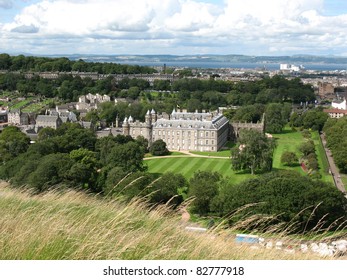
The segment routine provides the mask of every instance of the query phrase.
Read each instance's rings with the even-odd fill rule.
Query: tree
[[[290,223],[290,227],[286,224],[288,230],[298,232],[311,229],[318,225],[320,230],[322,228],[335,228],[347,222],[346,218],[347,202],[343,194],[330,184],[308,178],[292,171],[282,171],[278,172],[271,172],[243,182],[237,185],[221,188],[218,196],[219,200],[219,204],[215,203],[219,210],[220,215],[226,216],[235,213],[231,218],[233,222],[243,219],[247,216],[251,215],[276,217],[266,221],[267,224],[272,224]],[[255,225],[247,225],[247,228],[256,227],[260,230],[264,230],[258,218]]]
[[[237,171],[242,170],[250,170],[251,174],[254,174],[256,170],[263,171],[271,171],[272,167],[272,160],[275,144],[272,139],[267,138],[264,134],[255,130],[241,130],[239,139],[238,139],[236,147],[231,150],[232,154],[232,168]]]
[[[214,198],[218,193],[218,183],[221,179],[221,175],[217,172],[203,171],[198,171],[194,173],[194,175],[189,181],[189,186],[188,197],[194,197],[194,200],[192,204],[192,211],[201,215],[205,215],[209,213],[211,209],[211,204]]]
[[[150,201],[157,203],[166,203],[170,200],[171,204],[177,205],[183,201],[183,195],[186,195],[187,189],[187,181],[182,174],[177,174],[170,172],[164,174],[157,180],[152,184],[152,188],[150,190]]]
[[[57,136],[56,135],[56,131],[55,129],[50,127],[48,127],[44,128],[40,129],[40,130],[38,134],[38,140],[44,140],[49,138]]]
[[[298,158],[294,152],[285,151],[281,156],[281,163],[288,166],[293,166],[297,164],[298,162]]]
[[[149,142],[146,138],[141,135],[137,136],[135,141],[140,144],[140,145],[143,149],[146,154],[149,150],[148,148],[149,146]]]
[[[290,105],[286,104],[272,103],[267,105],[265,112],[265,123],[266,131],[270,133],[280,133],[282,130],[284,126],[288,121],[290,113]]]
[[[36,170],[29,175],[28,180],[28,184],[35,189],[40,192],[46,190],[55,185],[60,183],[67,182],[69,172],[73,163],[68,154],[62,154],[56,153],[58,154],[51,154],[43,157],[37,166]]]
[[[154,156],[161,156],[169,154],[169,150],[167,149],[166,144],[162,139],[157,139],[159,140],[154,141],[151,146],[149,152]]]
[[[71,168],[68,173],[69,178],[70,178],[74,185],[73,187],[82,187],[96,191],[100,191],[95,188],[95,183],[97,175],[97,160],[94,152],[87,150],[89,149],[81,148],[76,150],[71,151],[69,155],[72,160],[74,162]]]
[[[20,129],[14,126],[10,126],[3,129],[2,133],[0,133],[0,157],[2,162],[4,162],[19,155],[19,154],[23,153],[28,149],[30,142],[30,138],[20,131]]]
[[[299,146],[299,151],[305,156],[307,156],[312,153],[315,153],[315,146],[313,141],[311,140],[307,141],[306,141]]]
[[[143,164],[144,151],[140,145],[133,141],[123,144],[117,144],[109,151],[109,155],[106,162],[110,166],[117,166],[122,168],[126,172],[144,171],[147,168]]]

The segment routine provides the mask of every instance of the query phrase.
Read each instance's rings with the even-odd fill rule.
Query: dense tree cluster
[[[27,72],[33,71],[36,72],[69,72],[73,71],[84,72],[95,72],[101,74],[141,74],[154,73],[155,69],[145,66],[131,65],[127,65],[112,63],[90,62],[85,62],[84,60],[80,59],[76,61],[72,61],[65,57],[57,58],[38,57],[21,55],[15,56],[11,56],[7,54],[0,54],[0,70],[18,71]]]
[[[56,130],[47,128],[40,130],[37,142],[29,145],[30,139],[17,128],[12,126],[6,127],[0,135],[0,179],[10,180],[14,186],[28,186],[39,192],[58,187],[66,187],[100,193],[106,196],[121,196],[128,200],[140,196],[147,197],[151,203],[170,203],[174,205],[181,203],[186,195],[188,188],[187,180],[181,175],[168,173],[159,178],[157,174],[147,173],[143,158],[148,146],[148,141],[141,136],[135,140],[129,136],[118,135],[114,136],[110,135],[103,138],[97,139],[94,133],[90,130],[82,128],[79,124],[65,123]]]
[[[248,171],[252,174],[255,174],[256,171],[267,172],[271,171],[272,167],[272,162],[273,152],[275,147],[275,143],[272,139],[268,138],[260,132],[253,130],[242,130],[236,146],[232,149],[231,154],[232,168],[237,171]]]
[[[332,152],[335,162],[338,167],[342,173],[347,173],[347,117],[337,119],[328,119],[325,125],[323,130],[326,136],[327,145]]]
[[[317,108],[315,109],[307,110],[301,113],[295,112],[291,115],[290,120],[290,125],[293,127],[297,127],[307,129],[311,129],[315,130],[320,131],[323,129],[324,125],[328,118],[328,114],[324,112],[322,108]]]
[[[260,227],[261,221],[261,217],[265,217],[266,224],[273,224],[290,223],[291,227],[286,229],[295,232],[309,230],[315,227],[319,228],[338,227],[338,225],[346,221],[347,201],[342,193],[333,186],[326,183],[301,176],[298,173],[290,171],[283,171],[279,172],[273,172],[248,180],[236,185],[232,185],[226,181],[220,186],[218,194],[213,198],[211,198],[212,210],[222,216],[226,216],[231,215],[230,221],[234,222],[252,215],[259,215],[254,224]],[[244,226],[250,228],[250,224]],[[268,220],[269,215],[272,219]]]

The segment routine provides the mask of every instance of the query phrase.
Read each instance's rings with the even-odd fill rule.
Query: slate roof
[[[59,117],[58,116],[42,115],[38,115],[36,119],[37,124],[39,122],[52,122],[50,123],[54,122],[55,123]]]
[[[157,128],[161,127],[165,128],[166,127],[172,128],[189,129],[202,129],[217,130],[229,122],[227,118],[222,115],[219,115],[213,118],[211,114],[207,113],[176,113],[176,118],[171,118],[170,120],[166,119],[159,119],[152,125]],[[174,115],[172,113],[171,117]]]

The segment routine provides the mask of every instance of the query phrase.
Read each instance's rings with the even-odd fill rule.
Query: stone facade
[[[265,125],[264,121],[265,119],[265,115],[263,115],[262,119],[260,122],[256,123],[238,122],[232,122],[230,128],[230,137],[235,140],[239,137],[239,134],[241,130],[255,130],[260,132],[263,133],[265,132]]]
[[[110,96],[106,95],[101,95],[97,93],[96,96],[90,93],[84,96],[80,96],[79,99],[78,103],[76,105],[76,109],[79,110],[85,110],[89,111],[98,108],[98,104],[111,101],[111,100]]]
[[[36,123],[35,128],[36,133],[38,133],[40,129],[48,127],[50,127],[54,129],[56,129],[62,125],[62,119],[58,116],[40,115],[38,115],[36,119]]]
[[[147,112],[145,122],[133,121],[132,117],[126,118],[123,123],[123,134],[132,136],[134,138],[141,135],[151,142],[161,139],[165,141],[169,150],[213,151],[217,151],[221,149],[227,141],[229,134],[229,120],[222,115],[209,113],[195,113],[177,112],[174,110],[171,115],[168,116],[162,115],[158,117],[157,113],[153,109],[151,112]]]
[[[33,114],[25,113],[21,112],[21,110],[17,109],[13,109],[8,112],[8,124],[13,125],[29,125],[31,122],[32,117],[33,119]]]

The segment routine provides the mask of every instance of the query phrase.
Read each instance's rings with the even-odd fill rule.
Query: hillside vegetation
[[[56,192],[49,192],[39,195],[32,195],[26,191],[13,190],[4,183],[0,183],[0,255],[0,259],[137,259],[291,259],[315,259],[320,257],[315,255],[295,253],[289,254],[282,251],[265,249],[252,250],[247,246],[242,246],[234,244],[234,236],[223,230],[213,230],[208,233],[201,234],[184,231],[186,224],[182,221],[179,213],[171,211],[164,206],[148,210],[143,202],[135,200],[126,205],[116,201],[107,201],[98,197],[72,191],[62,193]]]

